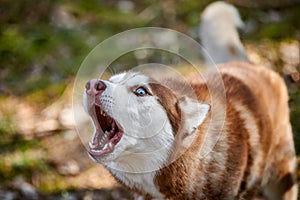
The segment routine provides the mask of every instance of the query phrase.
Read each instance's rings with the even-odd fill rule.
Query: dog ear
[[[206,103],[200,102],[196,100],[184,96],[179,99],[179,107],[181,108],[183,120],[185,124],[183,125],[184,127],[183,131],[189,134],[191,134],[194,130],[198,129],[199,124],[200,126],[206,117],[210,109],[210,105]]]

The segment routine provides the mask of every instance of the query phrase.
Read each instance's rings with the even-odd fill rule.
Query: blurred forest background
[[[139,27],[152,26],[164,27],[176,30],[186,34],[199,41],[197,30],[200,22],[200,12],[212,1],[204,0],[180,0],[176,1],[168,0],[161,1],[155,0],[90,0],[42,0],[0,0],[0,199],[96,199],[132,199],[132,194],[120,187],[100,165],[93,164],[89,159],[82,144],[74,129],[72,110],[72,84],[77,71],[82,61],[97,44],[113,35],[126,30]],[[258,64],[262,64],[279,72],[285,79],[289,89],[291,113],[291,118],[297,152],[300,156],[300,68],[299,64],[300,20],[300,0],[269,0],[263,1],[253,0],[230,0],[238,9],[246,26],[241,37],[251,61]]]

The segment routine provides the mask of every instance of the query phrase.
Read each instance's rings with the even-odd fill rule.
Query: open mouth
[[[92,139],[89,143],[90,148],[88,152],[91,156],[95,157],[99,157],[105,154],[107,154],[113,152],[115,146],[120,140],[123,134],[123,130],[122,128],[118,123],[118,122],[111,117],[103,110],[101,108],[99,105],[94,104],[91,109],[89,113],[93,121],[95,127],[95,131],[93,135]]]

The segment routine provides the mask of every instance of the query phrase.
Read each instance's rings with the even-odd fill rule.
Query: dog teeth
[[[110,133],[111,135],[111,132],[105,131],[104,135],[101,137],[100,141],[100,145],[104,143],[104,142],[107,138],[109,135]]]
[[[110,133],[111,132],[105,131],[105,135],[103,136],[107,137]]]
[[[102,110],[100,110],[100,114],[105,117],[106,115],[106,113]]]
[[[103,150],[107,149],[108,145],[109,144],[105,144],[105,147],[104,145]]]

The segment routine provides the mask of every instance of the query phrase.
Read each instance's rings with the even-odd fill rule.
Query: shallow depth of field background
[[[72,85],[78,69],[82,61],[97,44],[113,35],[126,30],[139,27],[154,26],[169,28],[186,34],[198,41],[198,27],[200,20],[200,12],[212,1],[186,0],[173,1],[169,0],[160,1],[154,0],[95,0],[91,1],[79,0],[74,1],[66,0],[21,0],[17,1],[3,0],[0,3],[0,199],[132,199],[132,194],[118,185],[103,167],[90,161],[81,142],[74,129],[72,110]],[[296,0],[268,0],[264,1],[238,0],[230,0],[238,9],[246,25],[241,37],[250,59],[253,63],[262,64],[280,73],[285,79],[289,89],[291,117],[297,153],[300,157],[300,68],[299,64],[300,30],[300,2]],[[132,66],[148,62],[147,58],[140,59],[133,56],[126,56],[119,61],[126,66]]]

